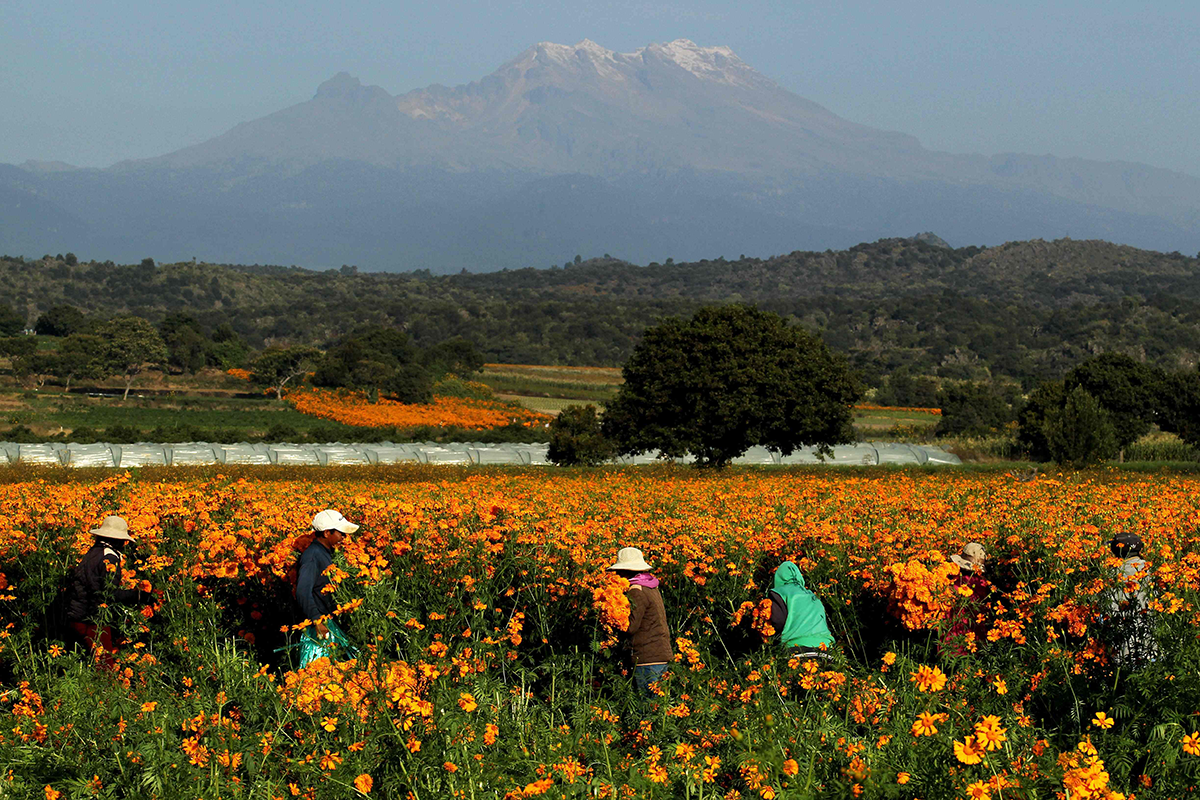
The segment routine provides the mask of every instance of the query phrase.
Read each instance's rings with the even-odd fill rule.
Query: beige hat
[[[351,534],[358,530],[359,526],[346,520],[341,513],[333,509],[328,509],[317,513],[312,522],[313,531],[322,532],[334,529],[346,534]]]
[[[90,531],[93,536],[116,540],[133,541],[133,537],[128,534],[128,525],[125,519],[119,516],[111,515],[105,518],[99,527]]]
[[[634,547],[626,547],[619,550],[616,562],[606,569],[611,570],[625,570],[637,572],[649,572],[652,568],[645,561],[641,550]]]
[[[971,542],[964,546],[960,554],[955,554],[950,556],[951,561],[963,569],[978,569],[982,568],[986,555],[985,551],[982,545],[976,542]]]

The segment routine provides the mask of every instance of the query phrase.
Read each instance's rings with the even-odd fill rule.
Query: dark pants
[[[657,682],[666,672],[669,668],[669,664],[646,665],[636,665],[634,668],[634,678],[636,687],[641,694],[648,697],[654,695],[651,686]]]
[[[120,649],[114,644],[111,627],[106,626],[98,628],[96,625],[82,622],[74,622],[70,625],[90,654],[94,653],[97,664],[103,669],[113,672],[117,672],[117,663],[115,657]]]

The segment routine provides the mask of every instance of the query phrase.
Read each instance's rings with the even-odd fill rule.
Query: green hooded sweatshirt
[[[807,589],[800,569],[794,562],[786,561],[776,570],[772,592],[782,598],[787,610],[787,618],[779,637],[784,647],[818,647],[823,644],[832,646],[834,639],[827,628],[825,606],[814,593]]]

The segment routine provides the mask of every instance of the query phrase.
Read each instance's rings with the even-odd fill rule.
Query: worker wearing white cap
[[[355,533],[360,527],[350,522],[339,512],[333,509],[327,509],[317,514],[312,521],[312,527],[315,537],[310,545],[305,549],[298,562],[296,590],[296,599],[304,616],[312,622],[317,634],[323,637],[330,635],[328,624],[319,620],[332,612],[335,606],[329,593],[321,591],[331,582],[325,573],[333,561],[333,552],[343,540],[345,535]]]

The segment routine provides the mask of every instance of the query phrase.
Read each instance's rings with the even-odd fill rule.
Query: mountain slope
[[[1101,238],[1163,250],[1200,250],[1200,179],[1140,165],[1008,154],[989,157],[927,151],[911,136],[860,126],[781,88],[723,47],[702,47],[683,39],[620,54],[586,40],[573,47],[541,42],[479,81],[456,87],[432,86],[396,96],[342,73],[322,84],[312,99],[239,126],[209,141],[157,158],[119,164],[105,171],[32,168],[0,175],[0,187],[33,193],[89,230],[30,221],[30,235],[15,239],[0,226],[0,250],[88,250],[110,258],[207,258],[327,266],[351,263],[378,269],[428,268],[439,271],[545,265],[582,253],[615,252],[632,261],[849,246],[854,242],[924,229],[937,230],[954,242],[990,244],[1037,237]]]

